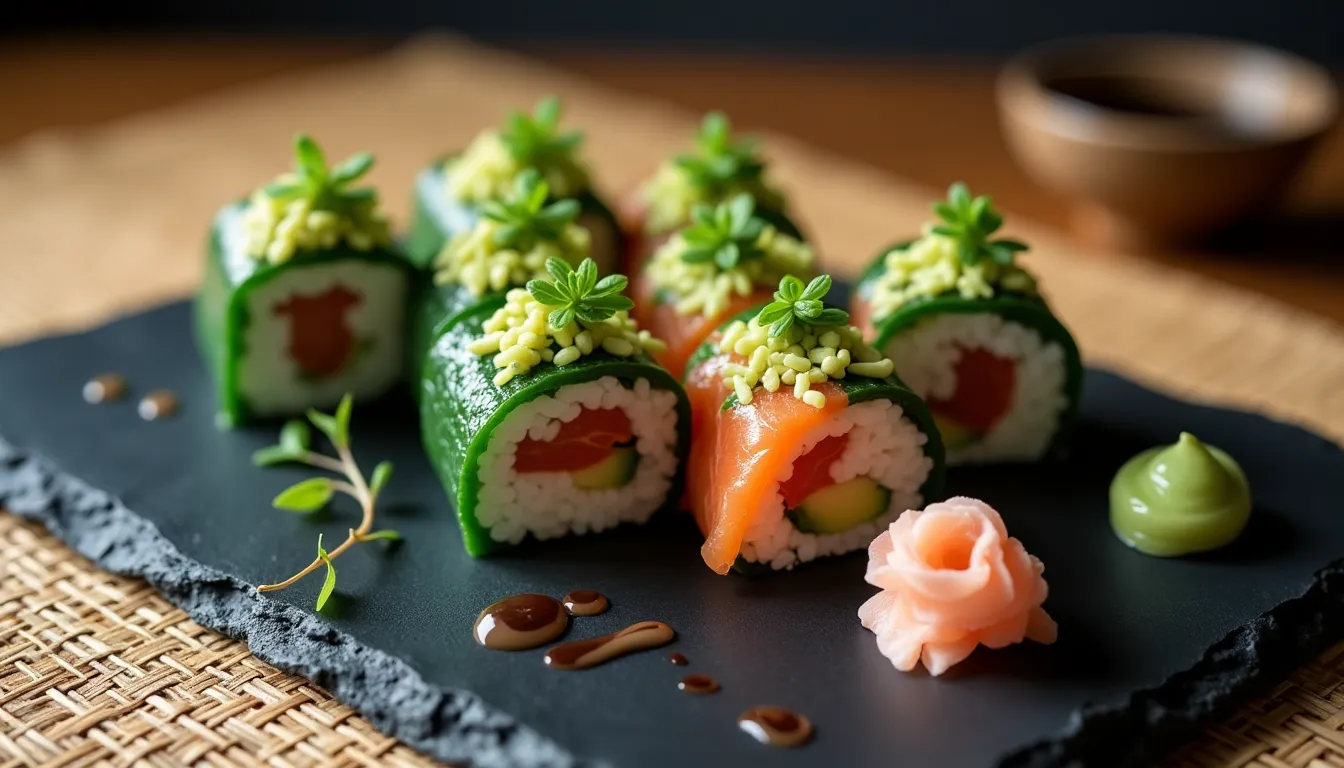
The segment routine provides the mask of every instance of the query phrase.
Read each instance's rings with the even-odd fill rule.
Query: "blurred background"
[[[149,2],[8,4],[0,47],[0,149],[50,128],[89,126],[285,72],[376,54],[426,30],[450,30],[531,55],[613,87],[665,99],[694,110],[726,108],[742,129],[778,131],[937,189],[961,178],[1015,214],[1064,228],[1071,222],[1067,196],[1034,181],[1014,158],[999,128],[994,79],[1005,59],[1024,48],[1063,37],[1125,33],[1182,33],[1241,39],[1294,52],[1337,73],[1344,70],[1344,2],[1327,0],[1128,0],[1124,2],[1049,2],[832,0],[804,4],[765,0],[688,0],[666,3],[595,0],[567,3],[533,0],[507,3],[407,0],[232,0],[220,3]],[[1205,242],[1133,248],[1147,256],[1266,293],[1344,322],[1344,224],[1344,138],[1337,129],[1327,136],[1278,205]]]

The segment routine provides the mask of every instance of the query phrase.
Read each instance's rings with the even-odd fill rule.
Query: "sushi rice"
[[[1045,341],[1036,330],[991,313],[942,313],[920,320],[916,325],[893,336],[882,351],[894,361],[897,375],[921,398],[948,400],[958,388],[956,366],[963,349],[980,349],[1015,362],[1015,386],[1010,408],[992,429],[974,443],[958,447],[946,445],[948,464],[957,464],[1012,460],[1037,460],[1045,454],[1059,428],[1062,416],[1070,404],[1066,390],[1067,369],[1064,350],[1058,343]]]
[[[906,510],[920,508],[924,502],[920,490],[934,467],[933,460],[925,454],[924,446],[929,440],[903,413],[900,407],[888,400],[873,400],[836,411],[834,416],[814,429],[797,445],[795,454],[779,478],[781,485],[792,476],[794,462],[827,437],[850,435],[844,453],[830,468],[831,477],[837,484],[862,476],[868,476],[890,492],[888,507],[880,516],[839,533],[816,534],[799,531],[785,514],[785,501],[779,492],[762,502],[744,538],[740,556],[748,563],[765,564],[775,570],[785,570],[819,557],[842,554],[866,548],[875,537]]]
[[[609,375],[593,381],[565,386],[548,395],[543,395],[514,409],[495,431],[477,466],[481,487],[476,515],[480,525],[488,529],[492,539],[517,545],[528,533],[542,540],[568,535],[602,531],[624,522],[644,523],[666,503],[677,468],[677,395],[670,391],[652,388],[646,379],[636,379],[632,385]],[[634,475],[628,483],[616,488],[589,490],[575,487],[569,472],[515,472],[513,468],[517,446],[525,438],[544,441],[556,438],[562,424],[576,419],[583,409],[616,408],[624,411],[630,422],[639,458]]]

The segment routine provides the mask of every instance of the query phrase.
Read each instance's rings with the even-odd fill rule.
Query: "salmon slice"
[[[830,470],[843,454],[849,440],[849,433],[836,436],[829,436],[821,440],[810,450],[795,461],[793,473],[788,480],[780,484],[780,492],[783,497],[786,509],[796,509],[810,496],[818,490],[834,484]]]
[[[658,362],[679,378],[683,375],[686,364],[704,341],[722,325],[743,311],[769,302],[773,295],[771,291],[759,288],[746,297],[736,296],[722,312],[708,317],[700,313],[684,314],[677,312],[673,302],[660,302],[650,282],[641,271],[635,275],[632,293],[636,304],[633,313],[641,328],[649,330],[652,335],[666,343],[666,349],[655,356]]]
[[[1010,358],[1000,356],[981,348],[962,348],[960,358],[955,367],[957,386],[951,397],[945,400],[929,397],[927,402],[931,411],[937,416],[965,429],[981,434],[990,432],[1011,409],[1015,393],[1017,373],[1017,364]]]
[[[780,477],[803,437],[848,405],[846,394],[832,381],[814,387],[827,397],[825,409],[814,408],[797,399],[789,386],[772,393],[757,388],[751,404],[724,411],[720,408],[729,391],[720,374],[730,357],[722,354],[705,362],[688,376],[685,385],[693,413],[691,454],[687,471],[687,498],[699,527],[706,538],[700,554],[708,566],[718,574],[726,574],[738,557],[746,533],[763,501],[778,493]]]
[[[606,459],[612,454],[614,446],[628,442],[633,439],[632,425],[624,410],[617,408],[583,409],[576,418],[563,424],[555,438],[548,441],[535,440],[527,436],[516,448],[514,468],[517,473],[543,472],[574,472],[588,468]]]

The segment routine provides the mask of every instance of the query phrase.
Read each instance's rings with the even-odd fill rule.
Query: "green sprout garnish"
[[[263,192],[269,197],[282,202],[304,199],[312,201],[313,209],[341,212],[371,203],[377,199],[376,191],[371,188],[350,186],[371,170],[375,158],[367,152],[354,155],[333,168],[328,168],[323,151],[308,135],[299,132],[294,139],[295,171],[263,187]]]
[[[673,162],[685,172],[693,184],[706,190],[709,198],[714,199],[726,194],[736,185],[755,183],[764,175],[765,163],[756,153],[757,141],[751,138],[733,140],[730,120],[722,112],[714,111],[705,116],[696,138],[697,153],[678,155]]]
[[[481,215],[502,225],[491,236],[493,243],[501,248],[524,252],[532,249],[538,241],[558,241],[565,227],[576,219],[580,211],[580,204],[574,199],[565,199],[546,205],[550,188],[535,168],[527,168],[515,178],[513,194],[509,199],[486,201],[481,207]]]
[[[509,114],[506,128],[499,137],[510,154],[521,166],[546,166],[572,153],[584,141],[581,132],[559,132],[558,125],[561,115],[561,103],[556,96],[548,96],[539,101],[531,116],[516,111]]]
[[[774,293],[774,300],[758,313],[758,323],[762,325],[770,324],[769,338],[779,338],[796,324],[807,327],[830,326],[846,326],[849,321],[849,313],[841,309],[824,307],[823,299],[831,288],[832,280],[829,275],[820,275],[804,286],[802,280],[792,275],[786,275],[780,282],[778,290]]]
[[[716,207],[704,204],[696,204],[692,214],[694,223],[679,234],[688,247],[681,254],[682,261],[692,264],[712,262],[725,271],[733,268],[743,261],[764,257],[765,251],[758,242],[767,222],[754,216],[755,200],[745,192]]]
[[[544,263],[554,282],[536,279],[527,282],[526,289],[537,302],[555,308],[548,314],[548,322],[551,328],[563,329],[577,318],[585,323],[595,323],[610,319],[616,312],[631,309],[634,305],[631,299],[621,294],[629,282],[625,275],[611,274],[597,281],[597,265],[591,258],[585,258],[576,270],[563,260],[552,257]]]
[[[326,577],[317,601],[317,610],[321,610],[335,589],[336,573],[332,560],[357,543],[375,540],[400,540],[400,534],[390,528],[373,532],[374,514],[379,495],[391,477],[393,467],[389,461],[379,462],[367,482],[350,451],[349,425],[353,404],[352,396],[347,394],[332,415],[311,410],[307,414],[310,423],[325,435],[338,454],[334,457],[311,451],[311,432],[306,422],[294,420],[283,425],[278,443],[254,452],[252,459],[254,464],[261,467],[290,463],[303,464],[343,476],[344,480],[325,477],[310,478],[289,487],[275,497],[273,504],[276,508],[306,514],[312,513],[326,506],[336,491],[355,499],[361,505],[362,517],[359,527],[349,529],[348,538],[328,553],[323,547],[321,534],[318,541],[318,556],[305,568],[283,582],[258,586],[260,592],[280,590],[292,585],[325,565]]]
[[[972,197],[965,183],[956,182],[949,189],[947,201],[934,203],[933,209],[941,221],[932,228],[932,232],[953,239],[956,243],[958,257],[965,265],[972,265],[986,259],[1004,266],[1012,265],[1016,254],[1028,249],[1027,245],[1016,240],[1006,239],[989,240],[990,235],[1001,227],[1004,217],[992,208],[992,198],[988,196]]]

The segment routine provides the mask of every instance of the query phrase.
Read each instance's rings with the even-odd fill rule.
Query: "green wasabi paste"
[[[1116,535],[1127,544],[1148,555],[1169,557],[1216,549],[1233,541],[1246,526],[1252,507],[1249,484],[1240,466],[1224,451],[1205,444],[1191,434],[1182,432],[1176,444],[1144,451],[1126,462],[1115,476],[1110,489],[1110,519]]]

